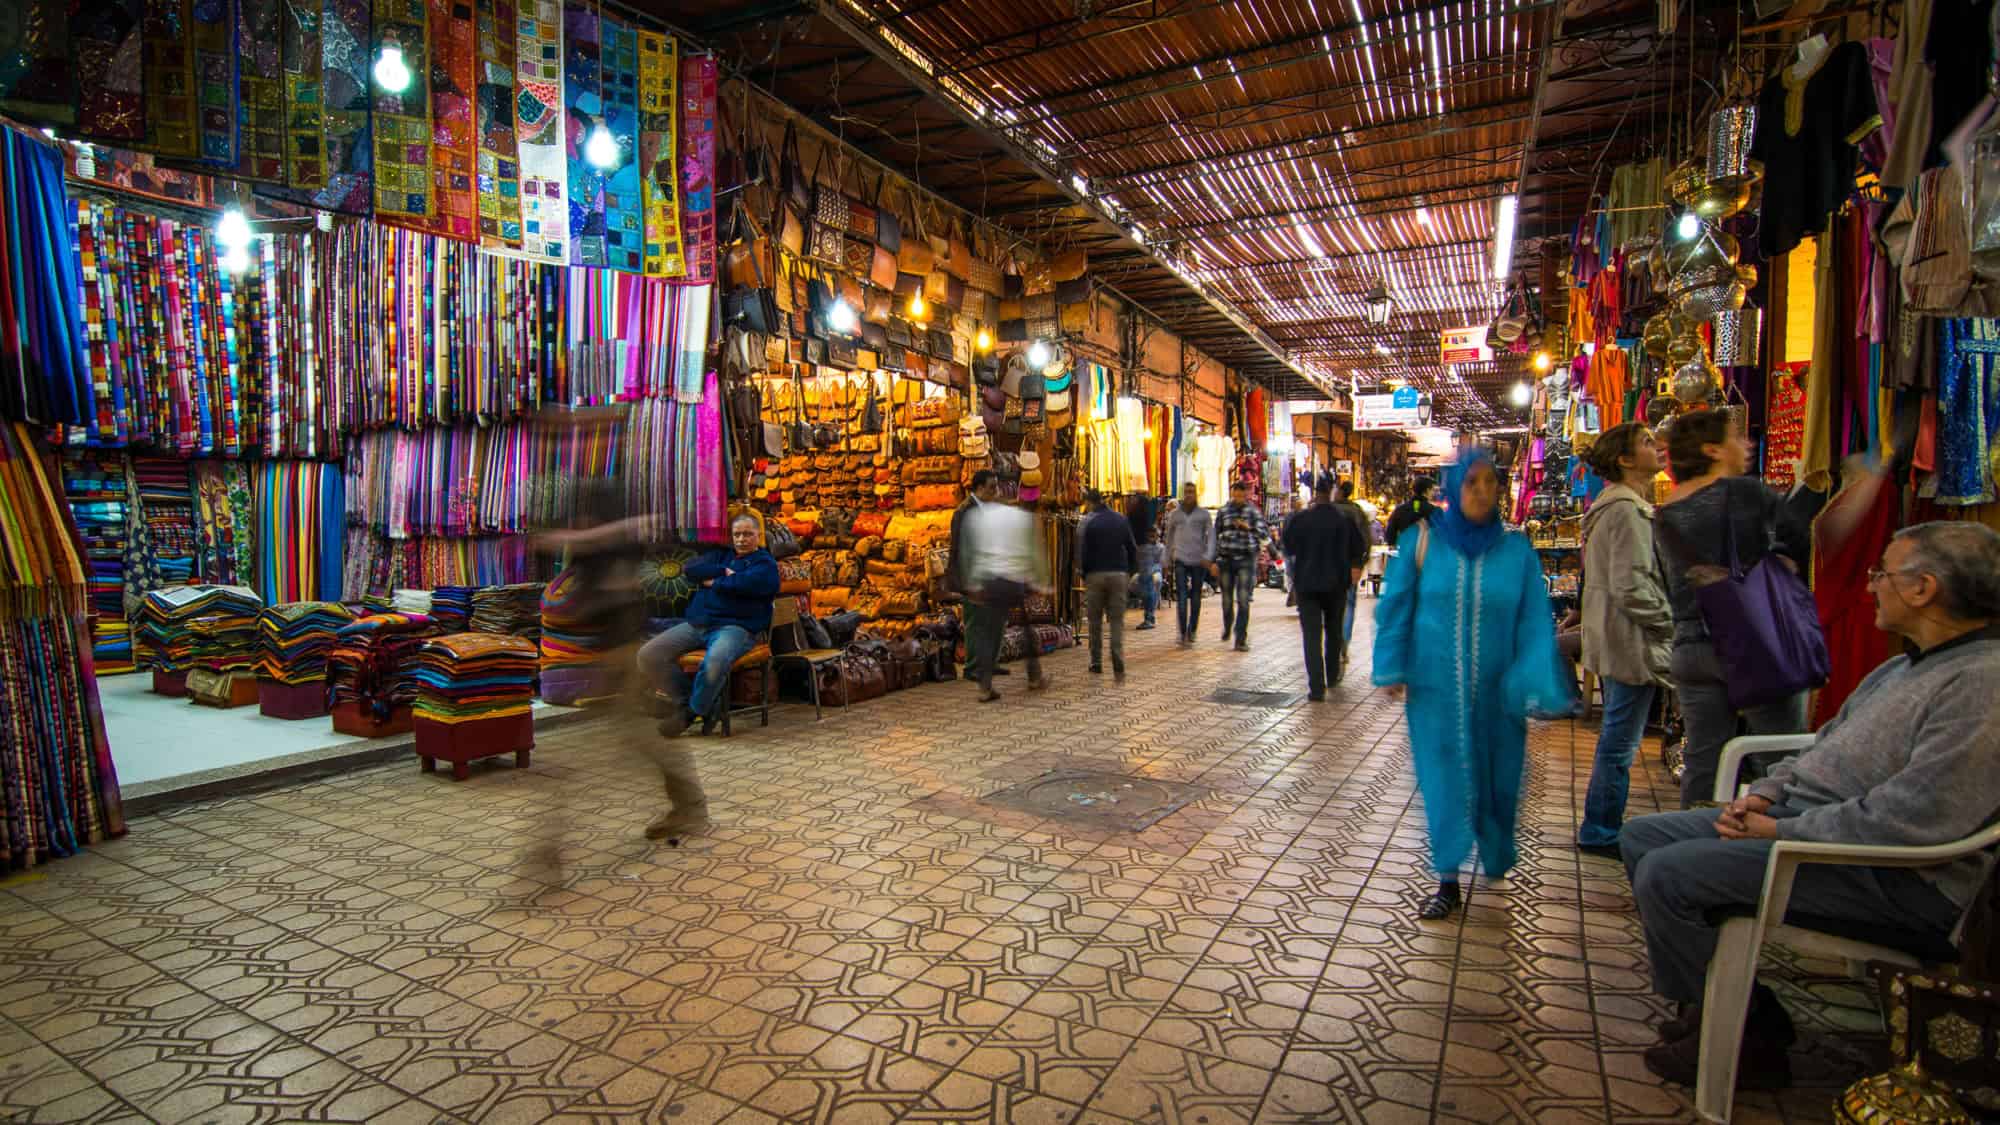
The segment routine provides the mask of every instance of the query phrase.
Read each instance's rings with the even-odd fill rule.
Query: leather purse
[[[921,277],[931,272],[935,267],[936,257],[928,239],[924,236],[920,210],[921,204],[911,193],[912,213],[917,219],[914,225],[914,237],[909,229],[904,230],[902,243],[897,252],[898,266],[901,272]]]
[[[801,215],[809,214],[812,205],[811,184],[807,178],[799,154],[799,148],[795,122],[788,121],[782,138],[780,150],[780,183],[782,199]]]
[[[867,276],[872,284],[885,291],[893,291],[899,278],[895,254],[877,244],[871,248],[871,260]]]
[[[874,199],[876,214],[876,230],[875,243],[882,249],[890,254],[893,262],[895,254],[899,253],[902,242],[901,221],[893,209],[883,206],[882,199],[887,186],[887,173],[878,181]]]

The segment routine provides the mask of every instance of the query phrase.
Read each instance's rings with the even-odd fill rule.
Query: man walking
[[[1102,636],[1105,617],[1110,617],[1110,647],[1114,681],[1122,684],[1126,678],[1123,651],[1124,615],[1131,576],[1138,570],[1138,551],[1131,525],[1125,516],[1107,507],[1102,492],[1092,489],[1085,496],[1088,511],[1077,536],[1077,563],[1085,584],[1091,673],[1102,673]]]
[[[1333,501],[1334,481],[1325,473],[1315,482],[1313,505],[1291,517],[1282,531],[1283,550],[1293,559],[1293,577],[1303,638],[1310,701],[1323,701],[1328,682],[1338,682],[1345,670],[1345,660],[1332,623],[1342,615],[1353,585],[1358,582],[1366,552],[1366,542],[1352,520]]]
[[[965,573],[974,596],[988,616],[976,659],[982,703],[1000,699],[992,685],[1003,637],[1004,623],[1012,610],[1021,606],[1030,590],[1047,592],[1050,583],[1034,517],[1022,509],[996,500],[979,506],[967,516],[964,529],[968,559]],[[1040,647],[1031,637],[1024,650],[1030,692],[1046,689],[1050,680],[1042,673]]]
[[[1258,556],[1270,535],[1262,511],[1250,502],[1248,485],[1239,480],[1231,483],[1229,502],[1216,513],[1213,521],[1214,561],[1221,583],[1223,641],[1229,640],[1233,631],[1236,652],[1247,652],[1248,610],[1256,583]]]
[[[968,498],[953,515],[950,527],[950,563],[945,577],[951,589],[964,597],[965,650],[967,655],[963,671],[964,679],[975,680],[979,678],[978,658],[982,649],[981,638],[987,629],[1004,628],[1004,624],[993,621],[990,609],[981,602],[976,588],[970,583],[967,571],[970,561],[965,530],[970,515],[981,506],[997,501],[999,480],[994,470],[982,469],[975,472],[971,481]],[[994,669],[994,675],[1009,675],[1009,670],[1003,667]]]
[[[1373,543],[1372,527],[1366,512],[1352,500],[1355,488],[1352,480],[1343,479],[1338,482],[1336,499],[1333,506],[1347,516],[1355,527],[1361,566],[1365,571]],[[1347,588],[1345,609],[1342,621],[1342,643],[1341,656],[1343,672],[1348,660],[1360,584],[1360,575],[1356,574]]]
[[[1184,647],[1193,644],[1199,623],[1200,607],[1206,579],[1215,572],[1212,515],[1198,505],[1196,484],[1188,483],[1183,488],[1179,505],[1168,514],[1166,521],[1166,557],[1171,562],[1179,630],[1179,644]]]

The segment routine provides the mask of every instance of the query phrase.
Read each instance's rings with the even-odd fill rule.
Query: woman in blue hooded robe
[[[1529,714],[1568,713],[1574,693],[1558,654],[1554,622],[1539,557],[1524,534],[1507,530],[1499,515],[1500,478],[1489,454],[1473,448],[1447,469],[1442,485],[1449,507],[1402,533],[1378,603],[1373,682],[1405,695],[1407,723],[1439,890],[1419,910],[1425,920],[1445,918],[1460,906],[1459,871],[1476,844],[1484,877],[1497,887],[1518,859],[1515,838]]]

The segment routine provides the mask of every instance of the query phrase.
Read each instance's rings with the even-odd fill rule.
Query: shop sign
[[[1446,328],[1442,331],[1441,362],[1446,365],[1492,361],[1494,355],[1485,345],[1487,325]]]
[[[1360,395],[1356,399],[1354,426],[1355,431],[1375,431],[1413,429],[1426,425],[1430,421],[1431,409],[1430,397],[1419,393],[1416,388],[1405,386],[1389,394]]]

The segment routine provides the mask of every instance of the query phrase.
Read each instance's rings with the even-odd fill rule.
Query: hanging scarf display
[[[644,266],[646,236],[639,133],[639,59],[637,34],[631,26],[606,16],[600,21],[603,118],[617,144],[616,163],[604,172],[605,264],[614,270],[639,274]]]
[[[198,574],[202,582],[226,585],[250,585],[257,557],[250,468],[242,462],[210,460],[192,463],[191,470],[198,535]],[[261,590],[269,601],[276,601],[268,590]]]
[[[341,467],[327,462],[261,462],[254,470],[256,529],[255,587],[269,605],[309,600],[339,600],[344,566],[341,526],[345,510],[345,480]]]
[[[52,146],[11,129],[0,129],[0,243],[9,249],[0,263],[0,380],[5,382],[0,408],[11,417],[47,423],[90,425],[97,421],[89,360],[85,352],[82,313],[75,298],[82,284],[80,261],[70,243],[61,157]]]
[[[475,189],[478,163],[477,123],[475,107],[479,56],[476,46],[476,26],[470,10],[458,0],[427,0],[431,83],[430,95],[430,215],[427,229],[441,236],[471,242],[479,241],[480,207]]]
[[[88,845],[123,834],[125,826],[96,687],[86,604],[86,571],[48,464],[38,455],[25,425],[0,427],[0,564],[0,710],[0,870],[13,870],[74,853]]]
[[[714,281],[717,240],[715,190],[714,182],[717,102],[717,65],[713,56],[690,56],[681,60],[679,116],[681,166],[682,228],[686,269],[681,278],[691,284],[710,284]]]
[[[521,254],[529,259],[558,264],[568,261],[568,212],[564,202],[567,186],[565,116],[564,55],[561,0],[518,0],[516,128],[521,198]]]
[[[640,169],[642,176],[645,239],[644,272],[651,277],[681,277],[686,270],[680,226],[680,204],[676,166],[678,150],[677,115],[679,76],[678,40],[674,37],[642,30],[638,32],[639,66]]]
[[[518,41],[514,0],[478,0],[478,65],[476,95],[478,149],[477,178],[480,242],[490,249],[520,248],[522,241],[522,219],[514,99]]]
[[[374,213],[380,218],[426,228],[436,208],[432,196],[431,50],[429,13],[424,0],[373,0],[373,27],[369,58],[379,57],[384,44],[399,47],[411,77],[401,93],[371,88],[373,111],[371,122],[373,142]]]
[[[564,12],[564,97],[567,114],[564,126],[568,209],[568,232],[571,264],[602,266],[606,263],[605,175],[586,158],[585,148],[589,135],[603,119],[603,75],[599,17],[594,10],[567,7]]]
[[[240,51],[237,89],[241,107],[237,158],[230,173],[235,179],[267,183],[285,182],[286,131],[285,72],[283,57],[285,0],[236,0],[239,10]]]
[[[727,501],[725,477],[727,462],[716,377],[710,372],[702,401],[685,405],[669,397],[642,399],[632,405],[627,427],[630,451],[625,476],[627,505],[630,512],[654,518],[653,539],[677,537],[685,541],[719,542],[726,533]]]
[[[68,125],[75,121],[75,89],[71,70],[72,26],[66,0],[14,0],[15,13],[0,22],[0,112],[53,125]]]

